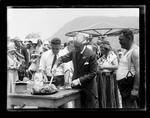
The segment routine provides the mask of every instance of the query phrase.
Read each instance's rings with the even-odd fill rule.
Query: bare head
[[[134,39],[134,35],[132,31],[129,29],[125,29],[120,32],[119,40],[121,47],[128,50],[129,48],[130,50],[131,44],[132,44]]]
[[[59,51],[61,46],[61,40],[58,38],[53,38],[51,41],[51,47],[54,54],[58,54]]]

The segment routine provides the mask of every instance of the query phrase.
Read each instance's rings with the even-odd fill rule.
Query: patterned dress
[[[98,70],[97,76],[98,88],[99,98],[100,106],[103,108],[120,108],[121,104],[120,106],[119,99],[118,90],[116,78],[116,72],[112,70]],[[103,56],[98,60],[98,66],[102,66],[101,65],[105,66],[114,65],[118,65],[118,59],[116,55],[113,51],[110,51],[107,57]]]
[[[8,66],[7,73],[7,92],[10,93],[15,92],[15,88],[14,83],[15,82],[18,80],[18,74],[17,69],[18,63],[15,56],[8,55],[7,58],[7,68]]]

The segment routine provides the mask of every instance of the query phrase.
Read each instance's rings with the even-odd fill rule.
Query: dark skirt
[[[119,100],[118,89],[117,85],[116,76],[115,72],[104,72],[98,71],[97,76],[98,91],[99,99],[99,106],[103,108],[119,108],[120,104],[119,106]]]

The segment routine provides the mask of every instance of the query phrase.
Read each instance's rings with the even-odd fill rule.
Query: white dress
[[[18,79],[18,74],[17,70],[13,69],[9,69],[9,68],[7,70],[7,93],[14,93],[15,91],[15,86],[14,81],[15,83]],[[16,67],[17,65],[14,59],[12,58],[14,57],[10,57],[8,54],[7,59],[8,60],[7,67],[10,67]]]

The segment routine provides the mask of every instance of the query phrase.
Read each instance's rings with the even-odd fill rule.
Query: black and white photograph
[[[9,111],[20,111],[33,110],[38,111],[43,110],[47,111],[62,110],[84,109],[101,110],[116,110],[120,111],[125,110],[129,111],[136,110],[146,111],[146,83],[145,76],[140,76],[141,69],[140,52],[141,46],[140,42],[141,38],[141,26],[140,24],[142,20],[140,19],[141,9],[133,6],[129,7],[122,6],[116,7],[99,7],[93,8],[83,7],[79,8],[73,7],[68,8],[60,7],[31,7],[23,7],[7,6],[7,84],[7,100],[6,109]]]

